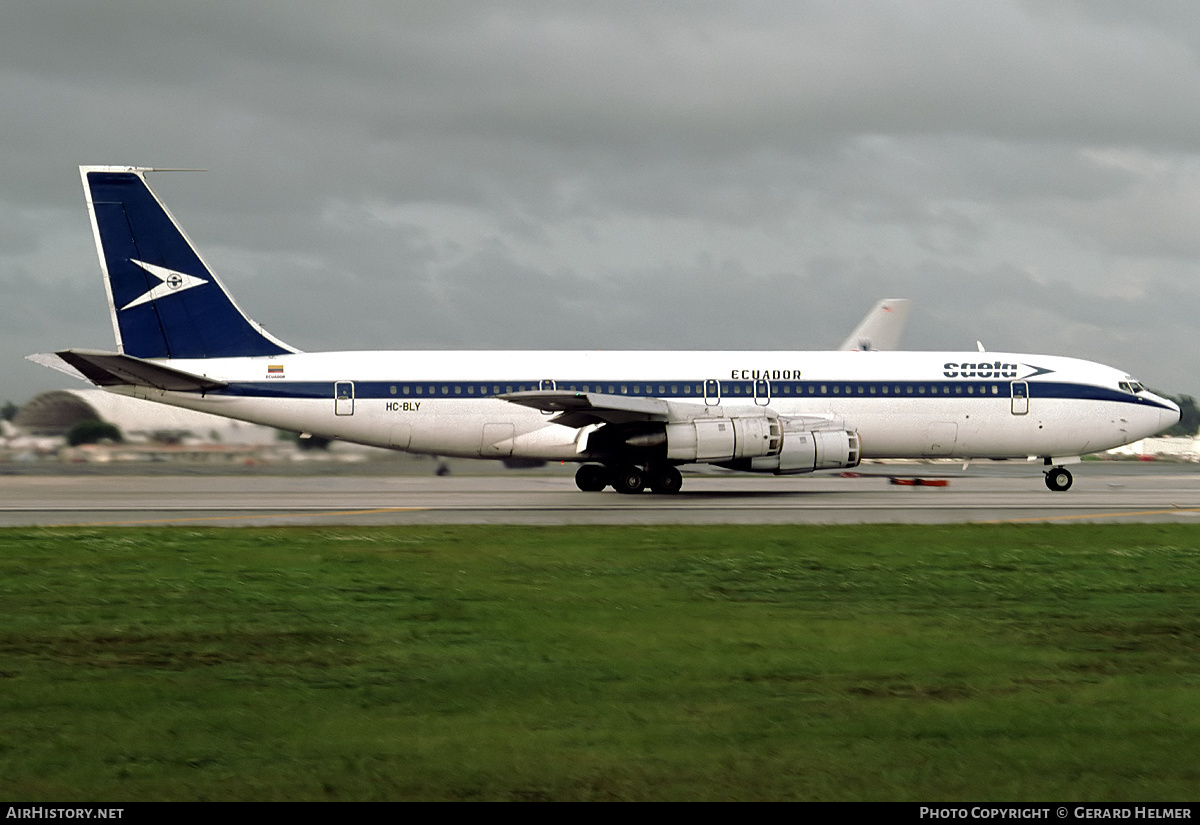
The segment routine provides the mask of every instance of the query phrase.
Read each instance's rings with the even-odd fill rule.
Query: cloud
[[[0,35],[0,144],[0,327],[5,328],[0,387],[45,388],[58,376],[32,377],[24,352],[73,345],[103,346],[109,333],[75,167],[82,162],[209,168],[205,175],[157,175],[151,181],[246,309],[280,337],[303,347],[819,347],[835,345],[874,300],[889,295],[916,298],[910,346],[969,348],[980,335],[1009,348],[1058,351],[1136,366],[1146,381],[1198,395],[1186,355],[1196,340],[1197,256],[1200,13],[1185,5],[1090,2],[693,2],[337,3],[83,4],[49,1],[7,9]]]

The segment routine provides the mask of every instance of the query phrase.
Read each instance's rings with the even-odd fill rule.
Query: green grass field
[[[0,529],[0,797],[6,800],[713,799],[922,800],[1195,800],[1200,775],[1200,528],[1183,525],[1064,526],[648,527],[438,527],[267,529]]]

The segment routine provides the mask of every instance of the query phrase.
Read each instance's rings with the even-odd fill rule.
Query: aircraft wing
[[[74,349],[50,354],[40,354],[28,357],[37,363],[52,367],[69,374],[81,376],[99,386],[138,386],[171,391],[206,391],[226,387],[226,383],[190,373],[150,361],[123,354],[92,350]],[[58,359],[58,363],[52,363],[54,359]]]
[[[639,421],[674,423],[698,419],[717,418],[732,414],[743,416],[776,414],[766,407],[725,407],[670,401],[649,397],[633,397],[596,393],[551,390],[510,393],[497,396],[503,400],[551,413],[558,413],[549,421],[575,428],[580,428],[588,425],[609,423],[618,424]],[[846,424],[839,416],[825,414],[778,415],[786,429],[818,430],[843,428]]]
[[[498,397],[509,402],[557,414],[550,420],[554,423],[576,428],[599,423],[624,423],[636,421],[667,421],[673,419],[673,410],[683,406],[704,409],[702,405],[682,405],[655,398],[633,397],[595,393],[567,391],[544,390],[502,394]]]

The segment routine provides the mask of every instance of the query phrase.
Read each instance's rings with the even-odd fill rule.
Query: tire
[[[604,466],[594,464],[585,464],[578,468],[575,477],[575,483],[580,490],[586,492],[600,492],[609,484],[608,471]]]
[[[612,474],[610,482],[616,491],[623,494],[634,494],[639,493],[645,488],[645,473],[641,468],[634,466],[626,466],[617,469]]]
[[[1052,491],[1059,492],[1068,490],[1072,486],[1073,480],[1071,473],[1062,467],[1056,467],[1046,473],[1045,479],[1046,487]]]
[[[647,484],[655,494],[674,494],[679,492],[682,486],[683,480],[679,470],[669,464],[652,468],[649,472]]]

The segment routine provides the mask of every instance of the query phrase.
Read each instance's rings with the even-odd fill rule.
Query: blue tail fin
[[[105,282],[119,351],[140,358],[201,358],[279,355],[297,351],[270,335],[240,310],[217,278],[210,271],[173,218],[145,181],[145,168],[84,166],[80,169]]]

